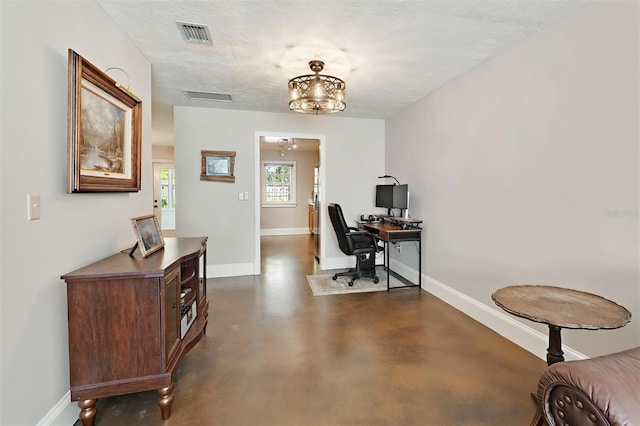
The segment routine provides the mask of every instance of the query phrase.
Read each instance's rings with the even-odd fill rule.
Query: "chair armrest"
[[[373,253],[379,251],[376,241],[375,237],[370,232],[366,231],[354,231],[347,234],[347,238],[351,240],[355,251],[362,253]]]
[[[556,363],[546,369],[538,382],[538,396],[545,419],[550,426],[571,425],[640,425],[640,411],[638,407],[638,398],[640,391],[640,347],[625,351],[589,359]]]
[[[555,384],[550,388],[544,410],[544,414],[548,424],[553,426],[576,425],[611,426],[609,422],[602,412],[586,394],[579,389],[565,384]]]
[[[373,237],[373,236],[370,232],[362,230],[357,230],[357,229],[353,231],[348,233],[347,236],[355,237],[366,236],[364,237],[369,236]],[[354,228],[349,228],[352,229]]]

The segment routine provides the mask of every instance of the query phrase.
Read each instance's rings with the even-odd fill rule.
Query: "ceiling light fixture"
[[[309,67],[316,74],[303,75],[293,78],[288,82],[289,92],[289,110],[305,113],[322,114],[342,111],[346,108],[345,95],[346,84],[343,80],[332,76],[320,74],[324,67],[324,62],[317,60],[313,60],[309,62]]]
[[[279,151],[281,156],[285,155],[286,151],[290,151],[297,148],[297,145],[294,140],[290,139],[280,139],[278,142]]]

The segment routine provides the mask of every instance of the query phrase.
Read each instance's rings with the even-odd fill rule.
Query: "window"
[[[319,194],[319,178],[320,180],[319,171],[319,166],[315,166],[314,169],[313,189],[313,194]]]
[[[161,230],[175,230],[175,209],[176,205],[175,198],[176,180],[175,169],[163,167],[160,170],[160,206],[161,210],[160,214]]]
[[[175,169],[171,168],[161,168],[160,171],[161,199],[161,208],[175,208]]]
[[[262,205],[265,207],[296,207],[296,186],[295,161],[285,161],[281,162],[273,161],[264,161],[262,165]]]

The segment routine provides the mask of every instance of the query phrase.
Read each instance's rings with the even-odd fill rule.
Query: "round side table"
[[[528,319],[535,322],[549,324],[549,346],[547,350],[547,366],[564,360],[561,341],[561,328],[594,330],[601,329],[613,329],[622,327],[630,321],[631,313],[625,308],[609,300],[597,295],[576,290],[552,286],[534,285],[519,285],[502,288],[492,294],[493,301],[504,310],[516,316]]]

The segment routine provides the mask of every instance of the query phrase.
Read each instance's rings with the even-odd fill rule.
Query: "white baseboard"
[[[207,265],[207,278],[227,277],[240,276],[252,275],[256,275],[255,270],[255,263],[239,263],[237,264]]]
[[[207,265],[207,278],[227,277],[251,275],[257,275],[261,272],[256,271],[257,265],[253,263],[243,263],[241,264],[237,264]],[[329,258],[326,259],[326,270],[341,269],[347,269],[355,267],[355,258],[351,256],[339,256],[341,257]]]
[[[309,227],[303,228],[282,228],[260,229],[260,235],[263,236],[286,235],[291,235],[310,234]]]
[[[355,267],[355,258],[352,256],[339,256],[341,257],[327,258],[325,264],[327,270],[342,269],[347,269]]]
[[[80,409],[76,404],[72,404],[71,401],[70,392],[67,392],[58,402],[37,424],[37,426],[71,426],[75,424],[79,417]]]
[[[435,296],[516,344],[541,359],[546,360],[546,352],[548,345],[548,336],[522,323],[512,316],[484,304],[422,273],[422,288]],[[391,259],[391,266],[394,271],[413,282],[418,282],[418,271]],[[588,358],[587,356],[567,346],[563,346],[564,358],[568,360],[576,360]]]

